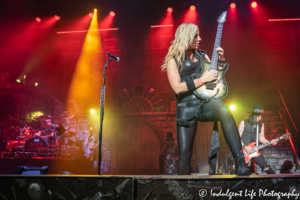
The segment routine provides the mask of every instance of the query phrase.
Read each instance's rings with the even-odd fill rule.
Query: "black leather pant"
[[[258,157],[252,159],[258,164],[256,165],[258,165],[263,169],[268,168],[269,167],[265,160],[265,159],[261,153]]]
[[[241,141],[236,123],[231,113],[226,105],[222,101],[218,100],[211,100],[209,103],[205,104],[202,110],[202,116],[201,121],[206,122],[211,122],[220,121],[223,131],[225,139],[229,146],[234,157],[236,157],[241,150],[242,150]],[[191,175],[191,158],[193,150],[193,144],[197,129],[197,123],[192,127],[186,128],[188,127],[179,126],[177,123],[177,136],[179,151],[179,166],[178,175]],[[189,107],[183,106],[178,108],[177,118],[189,119],[193,117],[200,106]]]

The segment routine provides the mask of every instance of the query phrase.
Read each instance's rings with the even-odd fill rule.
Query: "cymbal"
[[[39,120],[43,121],[41,120],[47,120],[48,119],[53,120],[53,117],[50,115],[41,115],[43,116],[38,116],[34,117],[34,119]]]
[[[70,119],[74,117],[76,115],[74,114],[69,111],[64,111],[64,113],[60,114],[60,117],[64,119]]]
[[[33,117],[33,119],[38,120],[42,120],[42,116],[35,116],[37,117]]]

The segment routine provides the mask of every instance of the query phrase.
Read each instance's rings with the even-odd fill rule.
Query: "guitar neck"
[[[211,66],[210,69],[212,69],[217,70],[218,68],[217,63],[218,65],[218,55],[219,57],[217,50],[216,52],[216,48],[220,47],[221,41],[222,31],[223,27],[223,23],[219,23],[218,26],[217,33],[214,45],[212,58],[211,62]]]
[[[263,148],[272,144],[272,141],[270,141],[268,142],[258,146],[257,150],[258,148],[258,150]],[[278,141],[286,138],[283,137],[285,136],[280,136],[282,137],[279,137],[275,139],[274,140]]]

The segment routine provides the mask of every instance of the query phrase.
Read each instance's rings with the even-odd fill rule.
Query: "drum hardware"
[[[37,156],[40,157],[53,157],[65,159],[75,159],[79,158],[80,146],[76,141],[77,133],[70,131],[68,131],[68,127],[61,125],[53,124],[48,121],[53,119],[51,115],[44,116],[38,116],[33,119],[44,121],[43,122],[47,123],[41,127],[41,131],[35,133],[33,129],[25,124],[24,126],[21,126],[19,121],[13,118],[3,118],[8,122],[0,124],[0,129],[6,130],[0,132],[0,153],[1,158],[6,157],[13,157],[24,158]],[[69,123],[69,119],[73,118],[75,115],[69,112],[65,112],[59,116],[64,122],[64,124]],[[3,133],[7,133],[6,137],[2,137]],[[4,138],[2,142],[1,141]]]
[[[3,122],[4,120],[6,123],[10,123],[11,125],[14,124],[12,125],[17,125],[21,124],[20,121],[19,121],[13,117],[12,116],[9,118],[1,118]]]
[[[3,138],[0,138],[0,152],[6,151],[7,145],[7,139],[5,137],[1,137]]]
[[[33,119],[41,121],[52,120],[53,120],[53,117],[50,115],[41,115],[43,116],[39,116],[33,117]]]

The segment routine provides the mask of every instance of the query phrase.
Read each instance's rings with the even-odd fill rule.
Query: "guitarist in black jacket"
[[[256,142],[256,132],[257,122],[259,126],[259,142],[264,143],[266,143],[270,141],[265,138],[264,131],[264,124],[262,123],[263,107],[261,106],[254,106],[253,105],[251,114],[247,119],[242,121],[239,126],[239,131],[241,138],[241,143],[244,150],[249,154],[254,153],[253,149],[249,146],[247,146],[248,144],[252,142]],[[254,161],[268,174],[275,174],[275,173],[271,167],[267,165],[265,159],[261,153],[258,157],[253,158]],[[277,184],[277,179],[273,178],[275,179],[271,179],[271,180],[273,184]],[[276,140],[272,140],[272,145],[276,145],[277,141]]]

